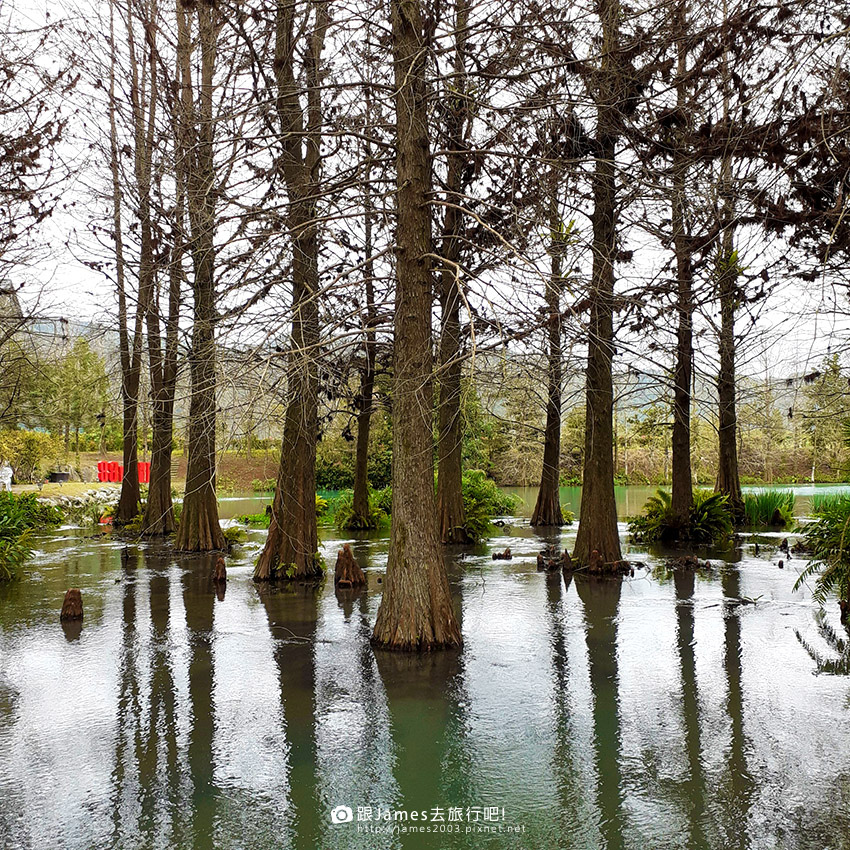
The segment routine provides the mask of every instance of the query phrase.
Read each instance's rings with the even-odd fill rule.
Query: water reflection
[[[211,579],[215,558],[176,559],[170,549],[58,536],[43,542],[33,580],[0,590],[0,847],[53,847],[58,834],[68,848],[391,848],[847,847],[850,841],[849,687],[840,663],[825,667],[817,658],[846,655],[847,642],[829,611],[817,620],[806,596],[792,593],[795,562],[783,569],[734,549],[704,576],[677,570],[663,580],[644,573],[621,584],[537,573],[535,559],[543,544],[568,545],[569,533],[541,536],[516,530],[486,546],[448,553],[451,585],[465,640],[463,651],[414,658],[374,652],[369,644],[386,561],[386,539],[367,536],[325,541],[328,563],[348,541],[369,582],[361,592],[334,592],[333,583],[259,589],[251,580],[251,551],[229,558],[227,597],[218,601]],[[522,834],[377,835],[330,821],[336,805],[419,811],[461,809],[465,829],[468,809],[496,806]],[[57,621],[62,594],[71,584],[82,587],[86,616],[82,630],[70,642]],[[514,560],[492,562],[490,551],[512,548]]]
[[[319,807],[316,786],[316,747],[314,733],[314,716],[315,671],[314,654],[317,620],[317,586],[309,583],[283,587],[261,587],[258,592],[268,620],[269,629],[274,643],[274,660],[278,669],[282,714],[285,719],[288,750],[288,800],[295,839],[292,846],[298,848],[312,848],[318,846],[317,837],[318,826],[316,816]]]
[[[584,606],[589,673],[594,699],[593,713],[594,747],[597,772],[596,798],[599,816],[599,824],[605,847],[611,850],[623,847],[623,805],[620,763],[621,739],[618,691],[617,620],[622,581],[616,580],[597,580],[577,577],[576,588]]]
[[[723,661],[727,684],[726,712],[730,722],[730,729],[727,754],[727,774],[720,790],[723,799],[721,822],[724,842],[727,847],[747,847],[749,843],[748,831],[751,805],[754,794],[754,780],[748,766],[748,744],[745,733],[741,627],[741,614],[745,607],[741,605],[740,574],[737,566],[728,565],[721,571],[721,586],[724,598],[724,650]]]
[[[709,846],[706,830],[705,791],[705,780],[701,757],[701,746],[699,696],[696,668],[694,616],[694,597],[696,574],[694,570],[676,569],[673,575],[676,604],[676,639],[681,679],[681,706],[688,774],[683,802],[687,810],[688,847],[696,850]]]

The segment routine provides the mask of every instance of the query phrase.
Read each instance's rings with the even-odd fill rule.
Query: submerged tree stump
[[[565,549],[562,555],[562,569],[568,572],[573,570],[573,563],[569,551]]]
[[[223,557],[219,556],[214,569],[213,582],[217,584],[223,584],[227,582],[226,565]]]
[[[557,555],[557,551],[552,547],[548,547],[543,553],[539,553],[537,557],[537,570],[542,571],[551,572],[559,569],[563,563],[562,559]]]
[[[60,615],[60,621],[71,621],[83,619],[83,609],[80,589],[76,588],[71,588],[66,593],[63,602]]]
[[[508,547],[502,552],[495,552],[491,555],[493,560],[512,560],[512,555],[510,547]]]
[[[346,543],[338,554],[335,568],[334,581],[336,587],[344,589],[349,588],[361,587],[366,585],[366,579],[365,575],[355,560],[351,551],[350,545]]]

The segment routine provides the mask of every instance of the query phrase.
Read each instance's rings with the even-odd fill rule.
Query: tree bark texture
[[[280,466],[268,539],[255,569],[254,579],[260,581],[280,578],[301,579],[321,576],[324,569],[319,555],[315,500],[315,465],[318,428],[318,373],[316,360],[319,347],[317,195],[319,191],[321,116],[319,65],[327,24],[327,3],[316,3],[314,30],[307,38],[306,65],[308,85],[306,122],[295,74],[295,5],[285,0],[277,3],[274,69],[277,89],[276,108],[281,131],[282,153],[279,164],[289,197],[288,220],[292,241],[292,329],[288,368],[288,402],[285,417]]]
[[[372,638],[374,646],[394,650],[423,651],[459,646],[463,641],[454,611],[439,537],[433,479],[433,444],[431,420],[431,306],[433,287],[430,261],[431,243],[430,193],[431,181],[425,75],[426,49],[420,0],[391,0],[391,17],[395,79],[397,166],[396,300],[394,322],[393,492],[391,537],[384,590]]]
[[[441,254],[443,264],[439,278],[439,295],[441,310],[440,367],[438,423],[438,447],[437,508],[442,543],[464,544],[472,542],[466,526],[462,487],[462,462],[463,432],[461,411],[462,345],[460,320],[461,286],[460,262],[464,223],[463,214],[459,207],[463,201],[464,179],[467,163],[465,138],[470,112],[465,70],[465,56],[468,27],[469,4],[464,0],[458,0],[456,9],[454,74],[445,95],[447,156],[446,192],[449,203],[444,212]]]
[[[543,465],[539,490],[531,521],[531,526],[563,526],[564,522],[560,504],[561,397],[562,391],[562,352],[560,300],[562,287],[562,246],[559,236],[561,232],[561,222],[555,206],[550,217],[551,245],[551,273],[546,285],[546,299],[548,311],[548,364],[547,409],[544,442]]]
[[[607,566],[621,561],[614,487],[613,446],[613,382],[612,378],[614,293],[614,262],[616,254],[616,178],[615,157],[618,121],[617,110],[623,80],[618,68],[619,41],[618,26],[621,9],[618,0],[599,0],[598,5],[603,31],[602,57],[597,98],[598,119],[597,136],[598,149],[592,183],[594,204],[593,221],[593,258],[586,386],[586,426],[582,497],[574,557],[580,564],[587,564],[593,551],[598,551]]]
[[[673,395],[672,462],[672,483],[671,506],[677,524],[682,527],[688,523],[693,502],[690,426],[693,365],[693,269],[687,222],[686,180],[688,167],[687,154],[683,147],[683,137],[687,133],[680,130],[675,135],[673,157],[673,175],[671,220],[676,263],[677,293],[677,340]],[[679,1],[676,20],[678,56],[677,103],[680,115],[686,115],[688,109],[685,78],[687,72],[685,39],[686,31],[686,6],[684,0]]]
[[[191,395],[189,421],[187,476],[182,515],[175,542],[178,551],[199,552],[224,549],[226,544],[219,522],[215,488],[216,468],[216,351],[215,347],[216,291],[214,272],[215,198],[215,174],[213,152],[213,73],[215,60],[217,27],[214,17],[217,13],[209,3],[197,5],[198,37],[201,54],[200,108],[195,110],[191,100],[187,14],[178,0],[179,46],[183,62],[181,68],[183,95],[188,97],[183,109],[183,120],[191,116],[191,146],[186,152],[188,160],[187,206],[191,230],[190,244],[194,271],[192,285],[194,300],[192,343],[190,358]]]

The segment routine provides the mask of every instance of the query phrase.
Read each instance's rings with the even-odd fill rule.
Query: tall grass
[[[850,493],[834,493],[830,494],[817,494],[813,495],[811,503],[811,510],[813,515],[817,515],[825,512],[830,512],[845,505],[850,505]]]
[[[745,494],[744,501],[745,523],[749,526],[783,527],[793,522],[793,515],[795,500],[793,492],[786,490],[767,489]]]

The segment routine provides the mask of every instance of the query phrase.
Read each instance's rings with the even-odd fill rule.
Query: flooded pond
[[[257,589],[250,576],[265,533],[257,531],[228,560],[229,583],[223,600],[212,591],[210,557],[176,558],[165,548],[135,546],[65,528],[41,540],[27,580],[0,588],[0,847],[7,848],[552,848],[850,848],[850,680],[844,671],[836,605],[821,619],[807,592],[791,592],[804,561],[792,558],[779,570],[778,536],[763,535],[758,557],[748,536],[726,553],[709,553],[711,572],[662,574],[660,553],[630,552],[646,566],[619,584],[537,573],[535,557],[547,540],[518,522],[486,545],[445,554],[465,643],[462,652],[413,657],[373,652],[368,641],[379,603],[388,542],[382,534],[351,537],[323,528],[323,552],[329,563],[346,540],[368,575],[368,587],[361,595],[336,594],[330,580],[318,588]],[[81,629],[63,628],[57,619],[63,593],[70,585],[82,588],[86,616]],[[509,546],[514,560],[493,562],[490,552]],[[575,528],[554,539],[571,548]]]

